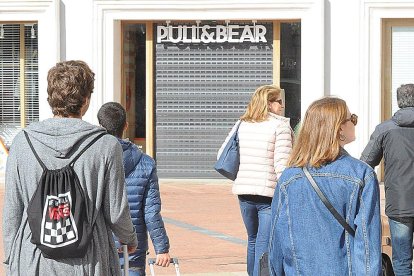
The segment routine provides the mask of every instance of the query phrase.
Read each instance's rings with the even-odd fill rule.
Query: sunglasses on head
[[[347,121],[351,121],[352,122],[354,126],[356,126],[358,121],[358,116],[355,114],[351,114],[351,117],[345,120],[344,123],[349,122]]]

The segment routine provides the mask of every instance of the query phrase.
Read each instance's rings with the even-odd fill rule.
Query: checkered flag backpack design
[[[89,244],[92,238],[92,230],[93,226],[91,222],[92,218],[89,216],[87,206],[87,197],[84,192],[77,175],[73,168],[76,161],[84,152],[106,133],[102,133],[97,136],[88,144],[74,158],[69,164],[60,169],[49,170],[39,157],[32,144],[26,131],[23,132],[32,151],[42,168],[43,172],[38,184],[37,188],[28,205],[27,212],[29,225],[32,233],[31,242],[37,246],[41,251],[44,257],[52,259],[73,258],[81,258],[85,256]]]

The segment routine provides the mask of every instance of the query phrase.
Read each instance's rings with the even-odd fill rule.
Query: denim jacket
[[[352,157],[343,150],[338,159],[319,168],[308,167],[310,173],[322,191],[340,215],[344,217],[348,223],[356,232],[354,237],[347,233],[322,202],[300,168],[294,167],[286,169],[279,180],[272,203],[272,224],[269,248],[269,259],[271,275],[381,275],[381,231],[378,181],[372,168],[365,163]]]

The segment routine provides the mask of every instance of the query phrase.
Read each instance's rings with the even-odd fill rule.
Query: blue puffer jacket
[[[147,231],[149,232],[154,248],[156,254],[167,253],[170,247],[168,238],[160,212],[161,210],[161,203],[157,173],[156,172],[155,161],[149,156],[144,153],[134,144],[127,140],[118,139],[122,146],[123,150],[123,159],[125,172],[126,188],[132,221],[136,230],[138,242],[138,248],[136,252],[130,255],[130,266],[140,266],[145,265],[145,255],[148,248],[148,238]]]

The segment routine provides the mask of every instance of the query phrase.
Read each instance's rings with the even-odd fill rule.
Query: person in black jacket
[[[392,257],[394,269],[396,275],[412,275],[412,269],[413,251],[412,247],[414,223],[414,84],[406,84],[400,86],[397,90],[397,101],[400,109],[394,114],[392,118],[378,125],[372,134],[370,140],[362,154],[361,160],[366,162],[373,168],[378,165],[384,156],[385,178],[385,187],[386,205],[385,212],[389,219],[392,247]]]
[[[127,129],[126,112],[121,104],[114,102],[108,102],[101,107],[98,113],[98,120],[100,125],[107,129],[108,133],[117,137],[123,149],[123,160],[125,172],[126,189],[129,203],[132,221],[135,227],[139,245],[137,250],[134,253],[130,254],[129,263],[130,268],[129,275],[134,276],[140,276],[145,275],[145,271],[146,253],[148,249],[148,240],[147,231],[149,232],[156,254],[156,265],[165,266],[169,265],[171,259],[169,253],[169,239],[166,232],[161,214],[161,201],[155,163],[154,159],[141,151],[137,146],[126,139],[122,140],[123,132]],[[122,265],[124,261],[120,255]]]

